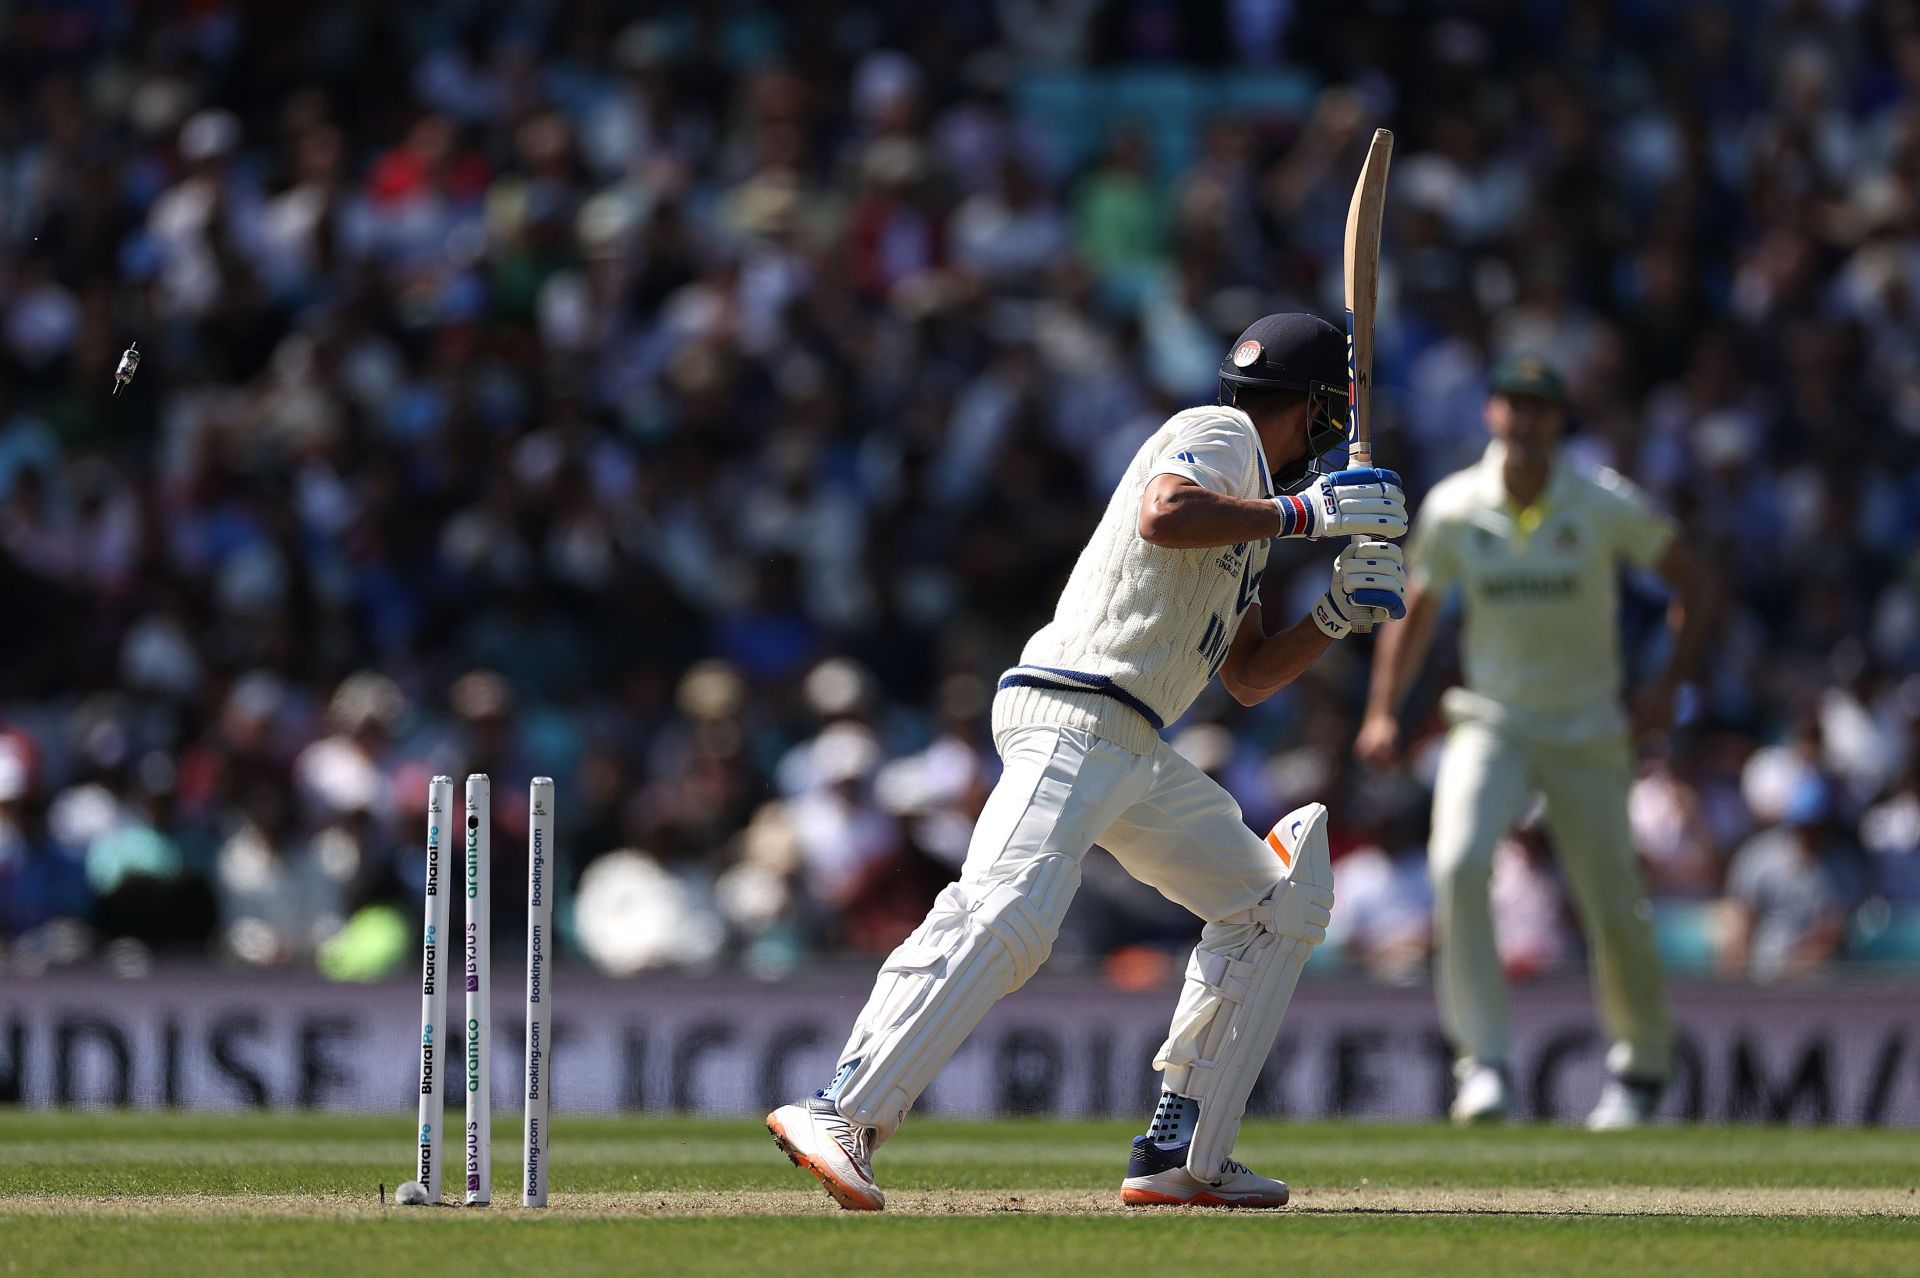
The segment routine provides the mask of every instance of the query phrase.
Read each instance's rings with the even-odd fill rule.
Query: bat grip
[[[1369,468],[1372,464],[1370,442],[1363,440],[1355,440],[1349,446],[1346,466],[1350,469]],[[1357,633],[1370,633],[1374,627],[1372,623],[1355,621],[1353,631]],[[1368,539],[1364,535],[1355,535],[1351,540],[1355,545]]]

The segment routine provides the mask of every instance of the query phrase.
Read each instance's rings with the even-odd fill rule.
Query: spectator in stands
[[[1920,758],[1910,762],[1897,787],[1864,814],[1860,823],[1861,839],[1869,866],[1868,884],[1871,891],[1908,910],[1920,910]]]
[[[29,760],[18,741],[0,734],[0,944],[10,947],[32,948],[37,934],[55,924],[85,925],[92,917],[93,901],[83,862],[74,849],[64,846],[49,827],[44,799],[33,791]]]
[[[1720,969],[1727,974],[1746,973],[1759,980],[1802,978],[1824,967],[1840,954],[1857,891],[1847,847],[1836,826],[1835,798],[1830,781],[1817,777],[1797,784],[1782,814],[1780,825],[1754,836],[1736,854],[1730,867],[1725,903],[1726,929],[1720,954]]]

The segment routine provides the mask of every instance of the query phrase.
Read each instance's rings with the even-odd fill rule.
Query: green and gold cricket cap
[[[1504,358],[1494,369],[1490,379],[1490,393],[1496,395],[1527,395],[1544,399],[1564,407],[1567,403],[1567,391],[1562,377],[1542,356],[1532,353],[1519,353]]]

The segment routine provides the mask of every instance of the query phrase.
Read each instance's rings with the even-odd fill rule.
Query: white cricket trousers
[[[998,743],[1004,769],[977,822],[962,871],[961,882],[988,886],[1017,879],[1025,865],[1043,853],[1058,852],[1078,864],[1095,843],[1105,848],[1128,873],[1209,923],[1241,912],[1260,902],[1285,874],[1276,851],[1246,825],[1239,803],[1221,786],[1161,740],[1150,754],[1139,755],[1083,730],[1046,725],[1016,728],[1003,733]]]
[[[1080,729],[1036,724],[1003,731],[997,742],[1005,768],[976,825],[959,880],[942,891],[924,923],[890,955],[840,1057],[842,1074],[828,1093],[848,1116],[889,1136],[918,1096],[995,1001],[1022,985],[1045,960],[1080,879],[1080,864],[1095,842],[1106,848],[1130,874],[1205,920],[1201,946],[1238,951],[1259,929],[1240,917],[1267,898],[1287,875],[1279,854],[1245,825],[1238,803],[1220,786],[1163,742],[1141,755]]]
[[[1510,1050],[1506,988],[1495,945],[1489,890],[1495,846],[1521,818],[1535,793],[1544,798],[1547,825],[1587,938],[1603,1024],[1613,1040],[1606,1064],[1615,1075],[1663,1081],[1671,1070],[1671,1034],[1648,906],[1630,835],[1626,805],[1632,777],[1630,748],[1624,738],[1612,735],[1576,743],[1543,741],[1477,720],[1458,720],[1444,745],[1433,794],[1429,862],[1436,898],[1438,1000],[1445,1031],[1461,1059],[1506,1061]]]

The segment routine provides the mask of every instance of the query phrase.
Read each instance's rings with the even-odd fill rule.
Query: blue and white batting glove
[[[1331,589],[1316,602],[1311,614],[1316,625],[1332,638],[1345,638],[1357,624],[1372,624],[1405,616],[1406,576],[1402,548],[1386,540],[1370,540],[1348,544],[1334,561]]]
[[[1277,536],[1316,539],[1340,536],[1401,537],[1409,527],[1404,493],[1396,471],[1359,467],[1321,476],[1299,494],[1283,494],[1272,499],[1283,521]]]

